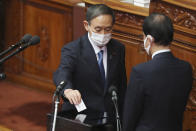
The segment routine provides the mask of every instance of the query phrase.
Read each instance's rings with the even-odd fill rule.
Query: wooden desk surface
[[[81,0],[49,0],[51,1],[62,4],[73,6],[77,4],[78,3],[84,2]]]

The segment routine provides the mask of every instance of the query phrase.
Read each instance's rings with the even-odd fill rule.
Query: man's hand
[[[79,91],[77,90],[70,89],[66,89],[65,91],[64,89],[64,96],[68,99],[70,103],[75,105],[80,104],[81,100],[81,95]]]

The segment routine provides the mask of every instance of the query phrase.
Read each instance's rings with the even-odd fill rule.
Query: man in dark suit
[[[74,41],[69,43],[62,48],[61,61],[59,66],[53,77],[55,85],[58,85],[61,81],[65,80],[67,83],[65,87],[62,92],[62,96],[64,100],[62,110],[70,110],[75,109],[74,105],[78,105],[82,99],[87,108],[87,110],[91,110],[101,112],[114,112],[114,108],[112,102],[111,97],[108,92],[108,88],[112,85],[116,87],[120,97],[119,103],[123,103],[124,92],[126,87],[125,57],[125,46],[118,42],[118,41],[111,38],[111,34],[113,25],[115,21],[115,17],[112,9],[107,6],[103,4],[100,4],[91,6],[87,10],[86,19],[83,23],[85,28],[89,33]]]
[[[183,115],[189,94],[192,87],[192,69],[190,64],[173,56],[170,50],[169,46],[173,39],[173,27],[172,22],[169,17],[162,14],[153,13],[144,20],[143,28],[144,36],[144,48],[148,54],[152,55],[152,60],[145,63],[140,64],[132,68],[130,80],[127,89],[125,99],[123,117],[123,131],[182,131],[182,125]]]

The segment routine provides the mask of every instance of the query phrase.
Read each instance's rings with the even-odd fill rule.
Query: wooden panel
[[[173,20],[175,32],[174,37],[174,41],[177,43],[172,43],[177,45],[175,46],[183,46],[183,48],[184,48],[195,51],[196,45],[196,12],[195,14],[196,8],[195,10],[191,10],[190,8],[187,8],[176,6],[181,4],[178,3],[181,1],[176,2],[176,4],[171,4],[166,0],[162,2],[153,2],[151,5],[150,12],[159,12],[163,13],[167,15]],[[191,2],[193,3],[191,4],[196,6],[196,2]],[[187,6],[188,5],[184,6],[187,7]],[[191,3],[190,1],[189,4]],[[177,44],[178,43],[180,44]]]
[[[59,64],[60,60],[60,54],[62,46],[66,43],[71,42],[73,34],[72,19],[72,6],[65,4],[61,4],[53,2],[41,0],[24,0],[24,1],[16,3],[20,5],[19,7],[14,3],[12,4],[18,7],[19,12],[18,12],[20,24],[18,24],[18,28],[15,32],[20,32],[20,34],[24,34],[29,33],[33,35],[39,35],[41,40],[40,44],[30,47],[21,53],[17,57],[16,55],[17,61],[16,68],[10,67],[14,64],[8,63],[7,70],[8,79],[30,86],[34,87],[41,88],[48,90],[54,90],[55,88],[52,81],[52,74],[57,68]],[[8,21],[12,22],[13,18],[9,17]],[[12,29],[8,28],[5,30],[9,31]],[[12,71],[9,70],[14,70],[14,74]],[[10,5],[13,1],[8,4]],[[14,62],[14,60],[9,60]]]
[[[77,39],[86,33],[86,31],[84,27],[83,22],[86,18],[85,11],[85,7],[78,6],[74,6],[73,9],[73,39],[75,40]]]
[[[24,57],[22,57],[30,62],[31,63],[24,63],[24,70],[22,70],[26,73],[33,74],[37,76],[45,78],[50,79],[53,77],[51,76],[52,72],[54,72],[58,65],[60,61],[60,51],[62,47],[62,45],[72,40],[72,18],[71,14],[72,12],[66,8],[63,10],[45,5],[43,5],[39,3],[32,3],[28,2],[24,4],[24,21],[25,19],[24,28],[24,32],[31,32],[31,34],[36,34],[40,36],[41,40],[40,44],[34,47],[32,47],[24,51]]]
[[[5,3],[5,33],[4,31],[5,47],[6,49],[13,44],[14,44],[21,39],[22,34],[21,31],[21,12],[21,7],[20,0],[6,0]],[[18,73],[20,72],[19,68],[21,65],[20,61],[18,60],[16,56],[15,57],[13,57],[9,60],[7,60],[4,64],[4,68],[6,72],[10,71],[8,72]],[[16,55],[19,56],[20,56],[20,54]]]

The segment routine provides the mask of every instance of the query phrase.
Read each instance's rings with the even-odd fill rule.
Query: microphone
[[[117,101],[118,97],[117,99],[117,95],[116,91],[117,93],[117,88],[116,87],[112,85],[109,89],[108,91],[110,95],[111,93],[112,99],[113,100]]]
[[[117,95],[117,88],[116,87],[112,85],[113,86],[110,86],[108,91],[109,93],[110,95],[111,93],[113,103],[115,108],[116,116],[116,125],[117,131],[121,131],[122,129],[120,119],[118,108],[118,105],[117,98],[118,100]]]
[[[0,80],[2,80],[6,78],[6,74],[4,73],[0,73]]]
[[[21,45],[25,43],[29,42],[29,41],[32,37],[33,36],[29,34],[25,34],[22,38],[16,45],[17,46]]]
[[[39,43],[40,43],[40,37],[36,35],[37,36],[33,36],[31,40],[26,44],[30,45],[35,45]]]
[[[30,39],[28,43],[22,45],[18,48],[17,52],[19,52],[23,50],[29,46],[38,44],[40,41],[40,37],[36,35],[37,36],[34,36]]]
[[[26,43],[29,42],[29,41],[32,37],[33,36],[29,34],[25,34],[19,42],[14,45],[12,45],[6,50],[0,53],[0,57],[4,55],[10,51],[14,49],[19,46],[21,46],[21,45]]]
[[[29,42],[23,45],[19,47],[22,48],[23,48],[23,49],[29,46],[38,44],[40,41],[40,37],[36,35],[37,36],[34,36],[28,41]]]
[[[54,94],[57,95],[58,95],[65,86],[67,83],[68,82],[62,81],[60,83],[56,88],[56,90]]]
[[[55,131],[56,121],[57,114],[58,110],[57,112],[58,108],[58,104],[60,103],[60,98],[59,94],[60,92],[64,87],[67,83],[66,81],[61,81],[59,85],[56,87],[56,91],[54,93],[53,98],[53,102],[55,100],[54,112],[52,124],[52,128],[49,130]]]
[[[40,41],[40,37],[38,36],[33,36],[29,41],[28,43],[22,45],[13,52],[0,60],[0,64],[1,64],[8,59],[16,54],[20,52],[26,48],[31,45],[35,45],[39,43]]]

